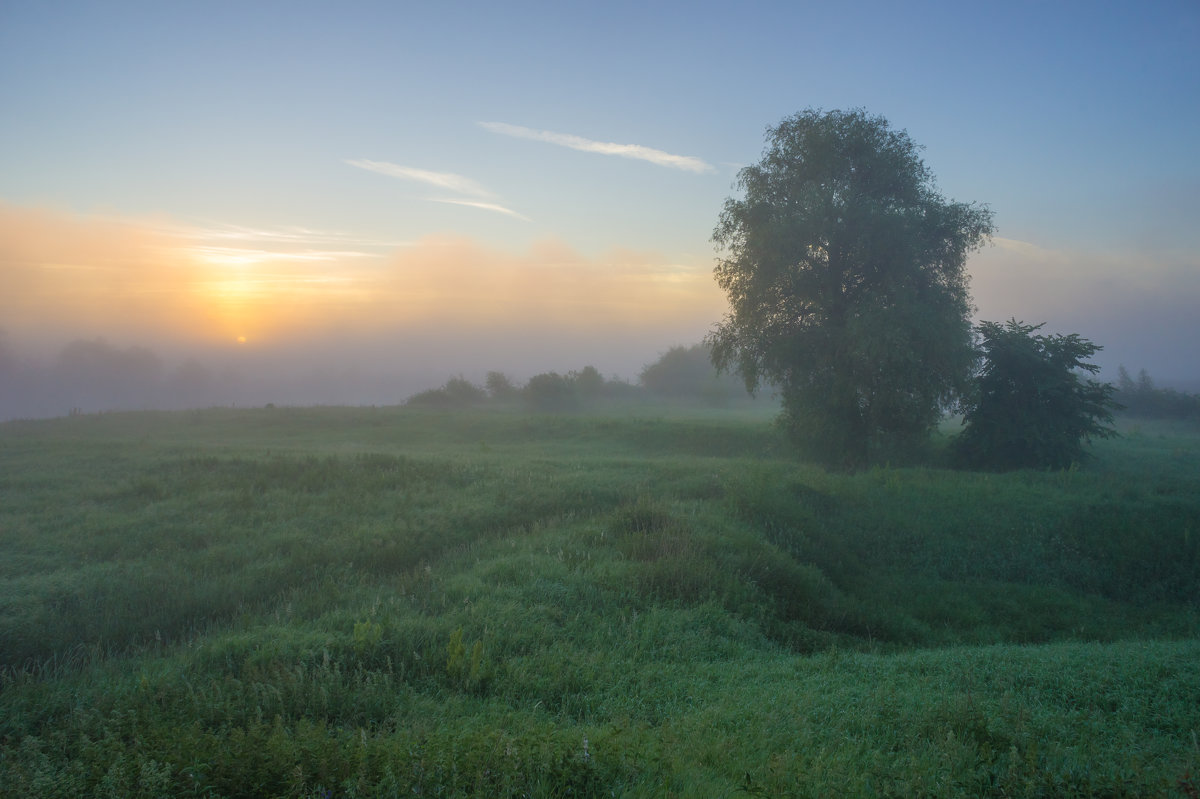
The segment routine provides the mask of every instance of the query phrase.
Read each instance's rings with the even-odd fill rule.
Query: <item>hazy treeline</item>
[[[563,373],[552,371],[536,374],[526,380],[501,371],[490,371],[479,385],[460,375],[433,389],[414,393],[438,379],[428,372],[368,373],[349,365],[338,370],[232,358],[217,367],[191,356],[173,363],[145,346],[120,347],[101,338],[71,341],[47,361],[21,357],[0,330],[0,419],[37,418],[122,410],[169,410],[237,405],[294,404],[390,405],[403,402],[426,407],[464,407],[485,402],[521,404],[536,410],[571,410],[599,400],[666,399],[722,406],[749,396],[737,378],[716,374],[707,347],[701,344],[671,347],[658,360],[645,366],[635,381],[603,376],[593,365]]]
[[[679,346],[671,348],[655,362],[646,366],[641,372],[640,382],[649,391],[660,396],[677,398],[686,397],[696,398],[717,405],[723,404],[734,398],[746,398],[747,392],[744,382],[734,374],[719,374],[713,366],[710,347],[705,344],[695,344],[691,346]],[[772,390],[766,390],[763,394],[770,395]]]
[[[657,360],[643,368],[636,384],[614,376],[607,379],[592,365],[562,374],[555,371],[536,374],[522,385],[502,371],[489,371],[482,386],[475,384],[460,375],[450,379],[440,387],[418,393],[408,399],[407,405],[450,409],[492,403],[521,403],[534,410],[549,411],[574,410],[600,400],[670,399],[674,401],[695,402],[720,407],[728,405],[731,401],[750,399],[742,382],[735,377],[719,374],[712,365],[709,348],[703,344],[672,347]]]
[[[217,373],[194,359],[188,359],[170,369],[160,356],[147,348],[135,346],[124,349],[111,345],[102,339],[73,341],[64,347],[53,361],[44,363],[18,358],[4,339],[0,340],[0,418],[54,416],[83,411],[204,406],[224,402],[236,387],[237,379],[232,372]]]
[[[1141,369],[1135,381],[1123,365],[1119,367],[1114,399],[1123,406],[1122,413],[1131,416],[1147,418],[1200,420],[1200,394],[1187,393],[1170,388],[1158,388],[1146,369]]]
[[[155,409],[169,410],[234,405],[295,404],[395,404],[422,384],[428,385],[432,378],[425,374],[399,375],[370,375],[349,366],[341,368],[262,363],[232,358],[216,366],[188,356],[174,363],[144,346],[118,347],[101,338],[68,342],[52,359],[36,360],[19,356],[0,330],[0,419],[53,417],[77,413]]]
[[[656,360],[644,366],[634,382],[615,376],[604,377],[593,365],[562,373],[553,371],[536,374],[524,381],[501,370],[488,372],[480,384],[458,375],[435,389],[413,393],[422,385],[430,385],[436,378],[426,374],[368,376],[356,371],[309,370],[306,374],[266,374],[266,370],[228,364],[215,367],[191,356],[174,363],[144,346],[118,347],[101,338],[68,342],[49,362],[21,358],[0,330],[0,419],[47,417],[115,410],[178,409],[232,405],[295,404],[393,404],[404,401],[415,406],[454,408],[487,403],[520,404],[535,410],[569,410],[602,400],[666,399],[720,407],[749,398],[740,378],[717,372],[712,365],[709,347],[703,344],[671,347]],[[1124,415],[1147,418],[1200,420],[1200,395],[1158,385],[1144,368],[1134,377],[1121,365],[1113,394]]]
[[[607,397],[616,398],[638,395],[638,387],[617,377],[606,379],[591,365],[579,370],[561,374],[554,371],[536,374],[521,386],[504,372],[495,371],[489,372],[483,385],[478,385],[461,376],[451,378],[441,387],[424,391],[410,397],[406,404],[413,406],[443,408],[456,408],[478,405],[488,402],[507,403],[521,401],[538,410],[571,410],[589,401]]]

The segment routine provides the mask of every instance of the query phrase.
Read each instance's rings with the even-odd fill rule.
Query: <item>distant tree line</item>
[[[348,372],[263,375],[250,376],[233,365],[215,369],[190,357],[174,365],[144,346],[120,347],[101,338],[75,340],[66,344],[50,360],[38,361],[19,355],[5,331],[0,328],[0,420],[123,410],[176,409],[237,405],[387,402],[401,402],[414,377],[403,375],[357,375],[347,379]],[[522,384],[500,370],[489,372],[480,386],[460,375],[449,379],[444,385],[412,396],[406,402],[414,406],[460,408],[486,403],[511,405],[542,411],[566,411],[605,401],[664,399],[719,407],[749,398],[739,380],[716,373],[707,345],[674,346],[644,368],[636,382],[604,376],[592,365],[564,373],[552,371],[536,375]]]
[[[405,404],[410,406],[446,409],[464,408],[486,404],[524,404],[536,410],[551,411],[567,411],[576,409],[589,402],[601,399],[635,395],[639,388],[615,377],[605,379],[596,368],[590,365],[578,370],[563,374],[553,371],[534,375],[522,386],[500,370],[488,372],[484,384],[478,385],[461,376],[452,377],[440,387],[423,391],[410,397]]]
[[[227,371],[217,373],[190,357],[172,369],[152,350],[140,346],[118,347],[101,338],[68,342],[50,363],[39,363],[20,358],[9,344],[6,335],[0,330],[0,419],[50,416],[102,410],[197,407],[221,403],[236,386],[236,377]]]
[[[1136,379],[1132,378],[1123,364],[1119,368],[1114,399],[1123,407],[1121,413],[1128,416],[1157,419],[1187,419],[1200,421],[1200,395],[1182,392],[1169,388],[1158,388],[1145,368],[1140,370]]]
[[[119,411],[154,410],[176,410],[222,406],[345,404],[394,404],[423,382],[417,375],[361,371],[354,364],[334,365],[295,360],[284,354],[269,364],[258,358],[247,362],[244,352],[209,353],[203,360],[188,355],[177,361],[144,346],[119,346],[102,338],[78,339],[67,343],[47,358],[19,353],[4,330],[0,329],[0,421]]]
[[[751,399],[741,380],[732,376],[719,374],[712,362],[710,348],[705,344],[674,346],[642,369],[637,384],[614,377],[606,378],[592,365],[564,374],[554,371],[537,374],[521,385],[508,375],[499,371],[488,372],[483,385],[478,385],[460,375],[451,378],[442,386],[417,393],[409,398],[405,404],[416,407],[455,409],[486,405],[519,405],[536,411],[571,411],[602,401],[659,399],[723,407],[735,401]]]

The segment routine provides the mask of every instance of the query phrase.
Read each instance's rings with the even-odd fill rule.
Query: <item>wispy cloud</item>
[[[490,197],[491,193],[475,181],[457,174],[431,171],[384,162],[361,159],[347,159],[344,163],[363,169],[392,177],[419,182],[463,194],[480,197]]]
[[[991,241],[996,247],[1009,253],[1013,253],[1026,259],[1038,261],[1042,263],[1052,262],[1057,263],[1062,263],[1068,260],[1068,254],[1063,251],[1055,251],[1030,242],[995,236]]]
[[[479,122],[480,126],[489,131],[512,137],[544,142],[582,151],[647,161],[662,166],[698,173],[703,173],[715,171],[713,166],[699,158],[674,154],[641,145],[602,142],[574,135],[540,130],[498,122]]]
[[[202,245],[188,248],[185,251],[207,263],[217,263],[227,265],[243,265],[290,262],[299,263],[328,262],[342,262],[348,259],[379,257],[375,254],[359,251],[342,251],[308,250],[296,252],[288,252],[255,248]]]
[[[492,193],[473,180],[457,174],[436,172],[397,165],[391,163],[366,160],[346,160],[346,164],[393,177],[420,182],[480,199],[446,198],[430,198],[428,201],[476,208],[506,215],[524,221],[530,221],[529,218],[507,207],[486,200],[495,197]]]
[[[242,226],[207,220],[196,220],[190,224],[182,223],[161,224],[157,226],[163,233],[199,241],[198,249],[240,248],[268,253],[292,253],[304,259],[315,260],[326,254],[334,256],[370,256],[408,245],[412,242],[393,239],[381,239],[345,232],[312,229],[300,226],[288,226],[275,228]]]
[[[255,228],[229,224],[211,223],[204,227],[181,231],[204,239],[246,242],[259,242],[282,245],[307,245],[330,244],[392,249],[399,246],[404,246],[407,242],[366,238],[353,234],[337,231],[318,230],[299,226],[290,226],[279,228]]]
[[[438,198],[431,198],[431,201],[435,202],[465,206],[491,211],[503,214],[525,221],[530,221],[528,217],[510,209],[494,203],[480,201],[460,199]]]

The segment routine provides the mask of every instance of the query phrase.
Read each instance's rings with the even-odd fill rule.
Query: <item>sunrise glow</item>
[[[613,2],[257,2],[253,0],[0,0],[0,794],[5,797],[731,796],[1200,796],[1200,0]]]
[[[796,7],[765,8],[754,23],[736,6],[684,17],[651,8],[640,25],[606,27],[593,38],[571,12],[533,24],[523,11],[480,10],[455,36],[456,69],[429,70],[446,53],[441,9],[423,21],[381,7],[372,22],[328,9],[298,11],[287,27],[254,11],[233,27],[216,10],[206,22],[166,5],[150,19],[122,9],[58,16],[36,4],[7,11],[0,29],[0,97],[10,123],[0,133],[0,343],[16,354],[50,364],[71,341],[103,339],[116,347],[146,346],[165,362],[218,363],[230,349],[257,366],[431,375],[509,368],[519,372],[572,369],[589,359],[604,371],[631,377],[669,346],[699,342],[724,315],[727,301],[714,282],[712,231],[742,167],[760,158],[764,128],[805,107],[866,108],[914,136],[947,197],[990,204],[1002,237],[967,263],[980,318],[1042,320],[1105,344],[1101,363],[1200,376],[1200,353],[1176,343],[1200,338],[1193,308],[1200,306],[1195,147],[1197,58],[1184,6],[1094,16],[1086,38],[1065,8],[1042,9],[1034,26],[1019,9],[939,14],[910,29],[909,10],[891,6],[812,17]],[[671,49],[651,45],[654,30],[676,31]],[[398,48],[389,31],[425,31]],[[928,103],[929,96],[955,97],[954,113]],[[767,78],[782,74],[807,76],[801,86]],[[1037,125],[1021,122],[1024,107],[1037,108]],[[801,27],[808,45],[795,48],[792,32]],[[856,65],[832,78],[831,63]],[[251,51],[233,31],[255,38]]]

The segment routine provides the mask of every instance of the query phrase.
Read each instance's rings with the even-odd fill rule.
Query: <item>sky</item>
[[[998,235],[968,262],[979,319],[1046,322],[1048,332],[1077,332],[1106,348],[1096,358],[1111,377],[1118,364],[1149,370],[1159,383],[1200,390],[1200,5],[1193,0],[1153,2],[671,3],[55,2],[0,0],[0,339],[9,362],[51,363],[71,341],[103,339],[112,349],[149,348],[169,365],[184,361],[255,375],[324,375],[281,401],[380,401],[378,394],[498,369],[519,377],[592,366],[628,379],[672,345],[699,342],[727,307],[713,280],[712,230],[741,168],[761,158],[767,128],[803,109],[864,109],[909,132],[948,199],[991,206]],[[381,390],[365,376],[409,375]]]

